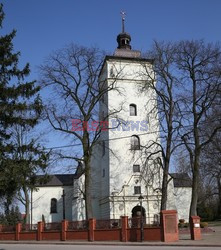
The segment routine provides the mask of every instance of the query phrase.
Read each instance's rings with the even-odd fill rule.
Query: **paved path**
[[[186,250],[186,247],[178,246],[147,246],[109,246],[105,245],[105,246],[85,245],[62,245],[62,250],[113,250],[148,250],[177,250]],[[11,245],[7,244],[3,245],[0,244],[0,250],[51,250],[59,250],[61,249],[61,245],[35,245],[31,245],[15,244]],[[199,247],[188,247],[188,250],[199,250]],[[210,247],[205,247],[204,250],[209,250],[212,248]]]

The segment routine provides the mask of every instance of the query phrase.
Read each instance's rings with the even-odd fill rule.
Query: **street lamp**
[[[140,203],[141,215],[140,230],[141,238],[141,242],[142,242],[144,238],[143,229],[143,215],[142,211],[143,213],[142,204],[142,200],[145,198],[141,195],[143,194],[140,194],[139,198],[138,198]]]
[[[63,194],[61,195],[63,204],[63,220],[67,219],[66,218],[65,213],[65,199],[66,193],[65,195],[65,191],[63,188]]]

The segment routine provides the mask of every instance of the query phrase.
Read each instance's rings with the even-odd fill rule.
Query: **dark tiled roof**
[[[105,60],[113,59],[115,60],[119,59],[117,60],[130,60],[135,61],[142,62],[146,61],[145,62],[153,63],[154,61],[153,59],[141,58],[132,57],[116,56],[108,56],[110,55],[106,56]],[[131,51],[133,51],[132,49]]]
[[[40,183],[37,185],[38,187],[51,186],[72,186],[73,184],[73,179],[75,179],[77,175],[73,174],[57,174],[53,175],[49,175],[49,180],[45,183]],[[39,176],[39,180],[41,177],[43,176]]]
[[[73,185],[73,181],[74,179],[78,179],[83,173],[83,168],[81,163],[80,162],[76,170],[75,174],[63,174],[47,175],[46,179],[49,181],[45,181],[45,177],[41,175],[38,176],[39,180],[37,185],[36,185],[37,187],[54,186],[71,186]]]
[[[186,173],[172,173],[169,175],[171,175],[174,181],[174,187],[191,187],[192,185],[192,181],[188,174]]]

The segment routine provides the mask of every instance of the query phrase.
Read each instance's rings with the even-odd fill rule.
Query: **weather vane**
[[[121,11],[122,23],[122,33],[126,32],[125,31],[124,26],[124,24],[126,13],[125,11]]]

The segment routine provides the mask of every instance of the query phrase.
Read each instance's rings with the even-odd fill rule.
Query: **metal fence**
[[[47,231],[60,231],[62,227],[62,225],[59,221],[58,223],[56,222],[52,223],[45,223],[44,226],[44,230]]]
[[[68,224],[68,230],[87,230],[88,228],[88,221],[84,220],[82,221],[69,221]]]
[[[143,227],[147,228],[148,227],[159,227],[160,225],[160,217],[157,213],[154,217],[142,217],[142,219]],[[140,228],[141,226],[141,217],[133,217],[128,219],[128,227],[131,228]]]
[[[14,225],[15,226],[7,225],[9,226],[3,225],[1,229],[1,232],[15,232],[16,230],[16,226]]]
[[[21,228],[21,231],[37,231],[38,225],[36,224],[23,224]]]
[[[121,220],[117,219],[110,219],[108,220],[96,220],[96,229],[106,229],[121,228]]]

